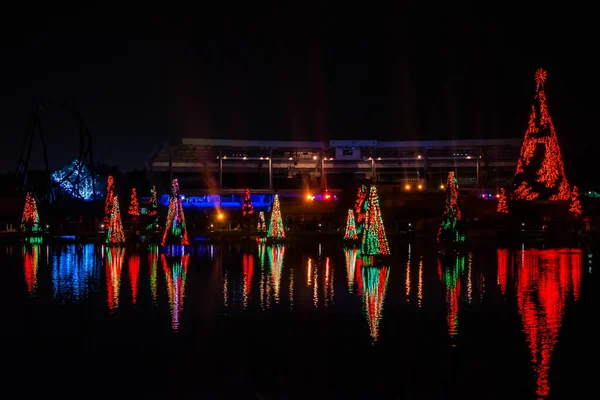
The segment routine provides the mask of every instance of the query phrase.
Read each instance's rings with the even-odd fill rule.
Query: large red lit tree
[[[536,92],[530,115],[528,126],[521,149],[514,179],[512,198],[516,200],[570,200],[570,188],[565,174],[563,162],[556,132],[548,108],[544,86],[548,76],[545,70],[538,69],[535,74]]]
[[[114,184],[114,180],[112,176],[108,176],[105,203],[104,224],[108,224],[110,220],[112,212],[112,207],[114,202],[115,192]]]
[[[125,243],[125,237],[122,224],[118,195],[113,196],[113,204],[111,208],[111,215],[109,220],[108,227],[106,242],[108,244],[117,245],[121,245]]]
[[[175,241],[182,245],[189,245],[189,241],[185,219],[179,191],[178,179],[173,179],[172,184],[171,196],[163,236],[161,243],[164,246],[168,242]]]

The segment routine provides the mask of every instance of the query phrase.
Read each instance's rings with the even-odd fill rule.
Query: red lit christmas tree
[[[375,185],[371,185],[367,202],[367,207],[363,232],[361,248],[362,255],[370,256],[377,255],[386,255],[390,254],[389,247],[382,218],[377,190]]]
[[[276,239],[284,239],[286,236],[280,209],[280,203],[278,195],[276,194],[272,205],[271,216],[269,224],[267,231],[267,238]]]
[[[125,243],[125,237],[123,229],[118,198],[118,194],[113,197],[113,204],[111,208],[111,213],[108,225],[108,229],[106,241],[107,244],[119,245]]]
[[[354,240],[358,239],[358,236],[356,227],[355,222],[354,213],[352,209],[349,209],[348,211],[346,224],[346,228],[344,238],[346,240]]]
[[[154,216],[158,214],[157,194],[156,187],[157,186],[152,186],[150,194],[149,202],[148,215],[150,216]]]
[[[362,184],[358,189],[354,212],[356,213],[356,218],[355,220],[357,229],[357,233],[360,235],[363,231],[364,226],[367,207],[367,203],[366,200],[367,196],[367,192],[366,185]]]
[[[504,188],[501,188],[499,193],[497,197],[498,197],[498,201],[497,210],[498,213],[503,213],[505,214],[509,212],[506,196]]]
[[[130,198],[130,203],[128,211],[128,214],[132,216],[135,221],[139,215],[140,215],[138,197],[137,199],[137,193],[135,188],[132,188],[132,190]]]
[[[189,245],[189,240],[185,220],[183,209],[179,192],[179,187],[178,180],[174,179],[172,183],[172,188],[170,201],[165,227],[161,244],[164,246],[168,241],[173,240],[178,242],[182,245]]]
[[[446,198],[444,210],[442,215],[437,237],[438,244],[444,241],[451,243],[464,243],[465,237],[461,225],[461,213],[458,204],[458,184],[454,172],[450,171],[448,175],[446,187]]]
[[[512,198],[516,200],[570,200],[570,188],[565,173],[561,153],[552,119],[549,113],[546,98],[544,87],[547,75],[546,70],[538,69],[535,74],[536,86],[536,93],[529,120],[528,126],[521,149],[513,183],[514,187]]]
[[[577,186],[573,186],[573,188],[571,192],[571,201],[570,210],[568,210],[578,216],[582,214],[582,209]]]
[[[112,212],[112,208],[114,201],[115,194],[114,185],[114,180],[112,176],[108,176],[105,203],[105,207],[104,224],[108,224],[110,220]]]
[[[31,192],[27,192],[26,195],[24,209],[22,217],[21,226],[21,231],[25,233],[32,233],[41,232],[41,229],[39,221],[39,217],[36,200]]]
[[[253,215],[254,211],[252,203],[250,193],[250,191],[247,187],[245,194],[245,196],[242,209],[243,215],[243,217],[247,217]]]
[[[258,217],[257,227],[257,231],[261,232],[265,232],[267,229],[264,213],[263,211],[260,211]]]

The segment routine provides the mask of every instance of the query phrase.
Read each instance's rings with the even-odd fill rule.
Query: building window
[[[344,149],[343,152],[343,156],[353,156],[353,149]]]

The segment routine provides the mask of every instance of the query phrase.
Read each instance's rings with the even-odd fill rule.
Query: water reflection
[[[27,286],[28,294],[33,295],[37,288],[37,277],[38,273],[39,263],[40,246],[35,244],[32,245],[24,245],[22,251],[23,249],[23,257],[24,267],[25,281]]]
[[[242,289],[243,307],[245,310],[248,306],[248,304],[251,292],[253,275],[254,259],[252,254],[243,254],[243,287]]]
[[[532,357],[533,368],[536,378],[537,396],[543,398],[549,394],[548,376],[551,356],[557,342],[567,296],[571,293],[576,301],[579,297],[579,289],[581,280],[582,260],[581,250],[521,250],[521,256],[517,260],[518,267],[515,282],[519,312],[522,318],[524,331],[526,335]],[[502,252],[497,254],[502,257]]]
[[[125,253],[125,249],[120,247],[110,247],[106,249],[106,271],[107,293],[107,301],[109,309],[111,312],[117,309],[119,305],[120,291],[121,276]]]
[[[155,306],[157,303],[157,280],[158,258],[158,245],[150,245],[148,251],[148,258],[150,281],[150,287],[152,299],[152,302]]]
[[[451,339],[456,337],[459,331],[459,320],[458,316],[461,291],[461,282],[465,267],[465,255],[457,255],[455,256],[440,256],[438,259],[438,273],[442,282],[445,292],[446,314],[448,330],[448,334]]]
[[[346,268],[347,276],[348,289],[349,293],[353,293],[354,289],[356,272],[356,267],[358,252],[358,248],[345,248],[344,251]]]
[[[363,284],[362,298],[372,341],[375,342],[379,339],[379,327],[382,316],[384,302],[386,294],[389,277],[389,267],[385,266],[373,266],[370,261],[361,259],[361,280]]]
[[[63,301],[80,301],[86,298],[97,286],[100,279],[100,273],[93,243],[84,245],[68,245],[55,252],[52,257],[52,274],[53,298]]]
[[[133,254],[129,257],[128,264],[129,276],[132,292],[132,304],[136,305],[138,293],[138,285],[140,265],[140,258],[138,254]]]
[[[164,254],[162,254],[161,258],[166,281],[167,289],[172,320],[172,329],[178,332],[180,323],[180,315],[183,310],[183,306],[185,294],[185,285],[189,258],[189,254],[182,254],[178,256],[168,257]]]
[[[285,252],[285,246],[281,245],[275,245],[271,246],[267,246],[267,252],[269,257],[270,271],[272,282],[273,293],[273,297],[276,303],[278,303],[280,299],[281,283],[284,256]]]

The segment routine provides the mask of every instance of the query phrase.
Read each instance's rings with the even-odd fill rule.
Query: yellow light
[[[407,184],[405,187],[406,190],[410,190],[411,188],[411,186]]]
[[[443,190],[445,189],[445,185],[441,184],[443,185],[440,185],[440,189]]]
[[[306,200],[312,200],[312,195],[310,194],[308,194],[306,198],[308,199]]]
[[[222,214],[218,214],[218,219],[223,219],[224,217],[224,215]]]
[[[420,183],[418,186],[419,191],[420,190],[422,189],[422,185]]]

